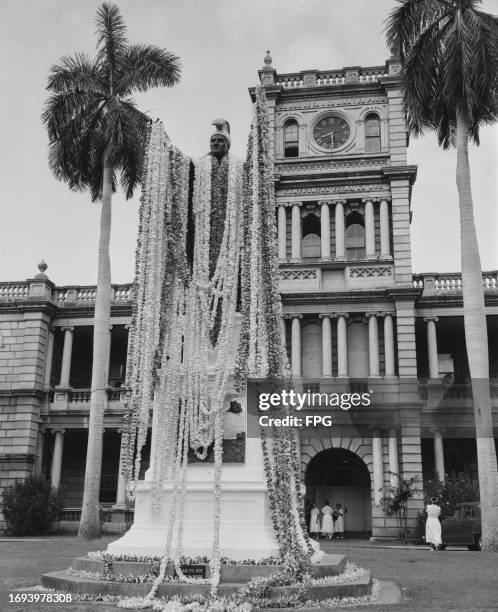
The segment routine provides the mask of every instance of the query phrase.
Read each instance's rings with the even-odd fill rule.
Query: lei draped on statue
[[[149,597],[153,596],[163,578],[173,548],[175,566],[180,579],[187,581],[180,568],[188,457],[192,452],[203,461],[212,445],[214,449],[214,535],[210,583],[215,594],[220,578],[220,549],[221,484],[224,400],[233,385],[242,390],[248,378],[290,381],[289,363],[281,332],[282,307],[278,287],[279,276],[275,230],[275,207],[269,122],[264,91],[257,88],[246,163],[228,154],[219,166],[210,154],[194,162],[171,144],[159,120],[149,126],[143,178],[136,257],[136,288],[127,367],[127,383],[131,391],[125,413],[123,472],[132,497],[140,472],[142,450],[146,442],[151,410],[154,416],[151,450],[152,491],[153,509],[158,507],[163,482],[173,482],[172,503],[161,570]],[[303,520],[297,447],[294,431],[286,428],[272,431],[270,439],[262,432],[263,454],[273,522],[285,567],[294,574],[306,569],[310,551]],[[239,291],[241,320],[238,355],[233,351]],[[192,234],[189,212],[189,199],[194,226],[193,260],[189,262],[189,238]],[[216,347],[216,365],[209,368],[209,355]],[[192,165],[195,178],[192,185]]]

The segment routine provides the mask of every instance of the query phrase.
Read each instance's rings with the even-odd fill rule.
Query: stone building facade
[[[411,195],[418,168],[407,164],[408,136],[404,122],[396,61],[390,59],[382,66],[278,74],[268,53],[259,75],[269,103],[275,166],[276,215],[284,317],[282,323],[296,387],[323,393],[371,392],[372,405],[348,411],[329,410],[335,424],[326,436],[312,427],[300,430],[302,473],[308,497],[321,504],[327,499],[348,508],[345,531],[374,536],[394,536],[396,531],[394,521],[385,517],[380,504],[383,489],[398,484],[398,476],[421,479],[466,470],[476,475],[476,454],[463,321],[460,274],[412,273],[410,239]],[[94,287],[58,287],[46,276],[46,265],[41,264],[37,276],[22,282],[0,283],[0,488],[31,473],[42,474],[60,488],[65,501],[65,520],[77,519],[81,504],[89,413]],[[123,410],[128,329],[133,298],[132,284],[113,287],[112,315],[101,491],[101,501],[111,519],[122,522],[126,508],[120,465],[120,429]],[[497,272],[483,273],[488,325],[493,410],[498,409],[498,299]],[[417,494],[409,504],[409,524],[413,530],[424,499]]]

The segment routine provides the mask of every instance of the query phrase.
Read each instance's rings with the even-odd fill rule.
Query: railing
[[[449,384],[441,382],[441,384],[435,386],[433,382],[429,383],[424,379],[419,381],[419,392],[421,399],[426,400],[428,399],[428,389],[439,390],[441,394],[441,399],[462,400],[467,399],[471,400],[473,396],[470,383],[457,383]],[[498,382],[494,378],[489,384],[490,397],[494,399],[498,398]]]
[[[68,303],[80,305],[93,304],[96,298],[96,286],[68,286],[64,287],[56,288],[55,293],[55,300],[60,306]],[[112,285],[111,299],[113,303],[127,303],[133,300],[133,284]]]
[[[66,396],[68,403],[77,404],[89,403],[91,400],[91,389],[87,388],[82,389],[71,389],[67,391],[62,391]],[[119,388],[111,388],[106,391],[108,402],[117,402],[124,401],[128,394],[129,390],[125,387],[121,387]],[[48,399],[49,403],[54,403],[56,392],[50,391],[48,394]],[[61,391],[57,391],[57,395],[61,393]]]
[[[12,301],[17,300],[21,300],[29,296],[30,291],[30,287],[29,283],[25,282],[6,282],[1,284],[0,285],[0,299]]]
[[[50,299],[58,305],[63,306],[67,304],[76,305],[94,304],[96,297],[96,286],[65,286],[63,287],[56,287],[51,293],[50,289],[45,299]],[[11,301],[21,301],[27,299],[32,295],[30,282],[15,281],[0,283],[0,300]],[[133,301],[133,283],[112,285],[111,299],[113,303],[128,303]],[[35,297],[40,298],[40,293],[32,293]]]
[[[462,277],[461,273],[449,273],[439,274],[423,274],[413,275],[413,287],[419,289],[426,291],[441,292],[449,292],[454,293],[462,291]],[[498,290],[498,271],[485,272],[482,273],[482,279],[484,291],[491,292]]]
[[[347,74],[349,71],[341,70],[315,71],[280,74],[276,76],[276,84],[288,88],[301,88],[308,85],[305,81],[304,74],[316,74],[316,86],[326,86],[343,85],[349,82]],[[378,81],[379,78],[387,77],[388,75],[384,66],[368,68],[360,68],[357,72],[357,78],[350,79],[355,82],[365,83]],[[356,78],[356,71],[350,71],[354,73]]]

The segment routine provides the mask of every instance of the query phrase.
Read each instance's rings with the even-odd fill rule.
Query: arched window
[[[369,114],[365,119],[365,149],[367,153],[379,152],[381,149],[380,124],[380,118],[375,114]]]
[[[298,125],[295,120],[290,120],[285,123],[284,128],[284,157],[298,157],[299,153],[299,134]]]
[[[347,223],[345,239],[346,245],[347,258],[351,260],[361,259],[365,258],[365,231],[363,218],[358,212],[354,212],[347,216]]]
[[[321,226],[319,218],[315,214],[311,213],[303,217],[302,226],[302,234],[303,238],[302,243],[302,258],[316,258],[321,256]]]

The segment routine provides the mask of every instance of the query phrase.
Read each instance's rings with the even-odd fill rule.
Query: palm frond
[[[410,50],[412,46],[423,32],[434,23],[438,21],[448,14],[451,8],[451,3],[446,0],[397,0],[399,6],[392,9],[388,17],[385,21],[385,33],[388,46],[392,54],[398,57],[403,62]]]
[[[145,91],[151,87],[172,86],[180,81],[181,63],[179,58],[171,52],[153,45],[137,44],[128,46],[122,60],[122,76],[116,86],[116,90],[121,95],[128,95],[136,91]]]
[[[97,46],[98,50],[96,60],[99,65],[105,70],[111,89],[113,81],[120,77],[116,73],[128,45],[126,33],[126,25],[118,7],[105,2],[97,11],[96,22]]]
[[[418,136],[424,128],[434,128],[433,120],[434,104],[437,100],[440,76],[440,70],[438,62],[441,49],[441,39],[451,22],[449,17],[445,16],[440,20],[434,22],[420,35],[411,48],[405,59],[401,75],[402,79],[403,98],[407,121],[409,129]]]
[[[97,67],[95,63],[91,60],[89,56],[83,53],[77,53],[73,56],[65,56],[60,59],[58,63],[53,65],[51,68],[48,80],[47,90],[58,93],[60,93],[77,90],[97,91],[101,91],[101,83],[99,80]]]

